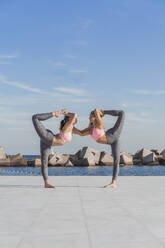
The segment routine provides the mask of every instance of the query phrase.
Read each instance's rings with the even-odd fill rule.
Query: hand
[[[53,111],[53,117],[54,115],[57,119],[60,115],[60,111],[55,111],[54,113]]]
[[[104,115],[104,110],[100,109],[100,112],[103,117]]]
[[[94,109],[94,113],[99,113],[101,117],[102,116],[104,115],[104,110],[98,109]]]
[[[65,109],[63,109],[62,111],[61,109],[61,114],[65,115],[69,112]]]

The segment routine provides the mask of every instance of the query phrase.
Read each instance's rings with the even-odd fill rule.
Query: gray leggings
[[[42,114],[36,114],[32,116],[32,120],[36,131],[40,138],[40,143],[41,161],[41,170],[44,180],[47,180],[48,178],[48,160],[51,149],[52,144],[54,136],[54,134],[49,130],[45,128],[41,122],[42,121],[46,120],[54,116],[53,115],[52,113],[44,113]]]
[[[107,141],[109,145],[111,145],[112,153],[113,159],[114,157],[113,175],[112,180],[117,180],[117,177],[119,172],[120,154],[120,144],[119,139],[123,126],[125,118],[125,114],[124,111],[120,110],[104,110],[104,114],[115,116],[118,116],[118,118],[113,128],[108,129],[106,132]]]

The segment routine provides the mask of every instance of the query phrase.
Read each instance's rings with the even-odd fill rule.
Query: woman
[[[45,188],[55,188],[55,186],[51,185],[48,180],[48,158],[50,153],[51,147],[52,146],[62,146],[68,142],[70,142],[72,138],[73,128],[74,126],[77,122],[77,115],[74,113],[69,113],[64,109],[65,110],[61,110],[50,113],[37,114],[33,115],[32,120],[36,131],[40,138],[40,142],[41,160],[41,169],[45,184]],[[65,117],[64,118],[61,122],[60,129],[60,133],[58,134],[54,134],[49,130],[44,127],[41,121],[47,120],[51,118],[51,117],[55,117],[58,118],[62,113]]]
[[[110,110],[103,110],[95,109],[95,110],[91,112],[90,117],[89,116],[90,122],[89,127],[81,131],[75,128],[74,127],[74,132],[79,135],[82,136],[91,135],[92,138],[97,142],[103,144],[107,144],[111,145],[112,153],[113,158],[114,156],[114,163],[113,172],[112,183],[111,183],[103,187],[106,188],[112,188],[116,187],[117,183],[116,183],[119,170],[120,154],[119,138],[123,127],[125,116],[125,115],[124,111]],[[102,117],[107,114],[108,115],[117,116],[118,118],[113,128],[108,129],[105,133],[104,128],[104,124],[102,118]]]

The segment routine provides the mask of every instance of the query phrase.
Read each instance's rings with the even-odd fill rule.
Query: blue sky
[[[165,2],[161,0],[119,0],[115,1],[109,0],[96,1],[64,0],[59,1],[47,0],[14,0],[1,0],[0,5],[0,112],[0,145],[4,147],[7,153],[11,154],[20,152],[24,154],[39,154],[39,140],[32,125],[31,118],[32,114],[39,112],[49,112],[62,108],[78,113],[78,128],[85,128],[88,124],[89,112],[95,108],[112,109],[123,109],[126,113],[126,121],[121,140],[121,149],[133,152],[142,147],[163,149],[165,137],[164,129],[165,123],[164,108],[165,86],[165,51],[164,47],[165,41],[165,34],[164,30],[165,24]],[[90,137],[83,137],[74,136],[72,142],[62,147],[56,147],[55,150],[61,152],[75,152],[84,145],[89,145],[100,150],[109,150],[109,146],[96,144]],[[60,119],[53,119],[45,122],[45,126],[57,133]],[[106,129],[110,128],[116,119],[108,116],[104,117]]]

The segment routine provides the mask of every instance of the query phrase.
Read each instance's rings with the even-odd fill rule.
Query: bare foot
[[[65,109],[61,110],[60,110],[53,112],[53,114],[57,119],[60,115],[64,114],[62,115],[66,115],[67,114],[67,110]]]
[[[114,183],[109,184],[103,187],[106,188],[116,188],[117,186],[117,184],[113,182]]]
[[[45,182],[45,188],[56,188],[56,187],[47,182]]]

